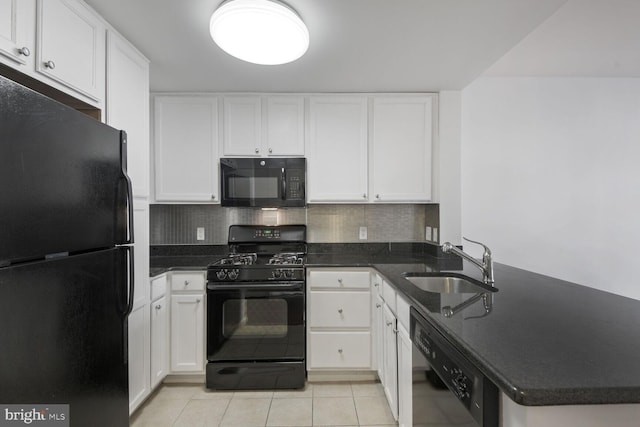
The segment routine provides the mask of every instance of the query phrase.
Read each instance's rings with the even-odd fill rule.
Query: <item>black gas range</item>
[[[305,281],[306,227],[301,225],[267,226],[235,225],[229,228],[229,255],[207,267],[207,387],[213,389],[251,389],[302,388],[306,377],[305,360]]]

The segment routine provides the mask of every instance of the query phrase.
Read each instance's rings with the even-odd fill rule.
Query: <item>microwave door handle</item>
[[[281,198],[282,200],[286,200],[286,192],[287,188],[286,175],[286,169],[284,168],[281,169],[282,181],[282,194]]]

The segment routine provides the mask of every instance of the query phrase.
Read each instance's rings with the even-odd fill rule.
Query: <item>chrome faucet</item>
[[[482,262],[472,257],[449,242],[445,242],[442,246],[442,251],[445,253],[453,253],[467,260],[479,268],[483,273],[484,283],[492,286],[494,285],[493,272],[493,264],[490,249],[485,245],[479,242],[468,239],[464,237],[462,238],[469,242],[481,245],[484,249],[482,260]]]

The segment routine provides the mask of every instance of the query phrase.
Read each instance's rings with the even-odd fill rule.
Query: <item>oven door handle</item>
[[[303,283],[276,283],[260,284],[258,285],[249,283],[245,284],[232,283],[227,285],[223,284],[207,284],[207,290],[211,292],[220,291],[247,290],[251,290],[267,292],[274,291],[303,291]]]

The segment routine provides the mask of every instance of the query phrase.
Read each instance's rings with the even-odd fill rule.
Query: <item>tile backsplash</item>
[[[310,205],[305,208],[288,208],[275,211],[265,211],[254,208],[229,208],[216,205],[183,205],[151,204],[150,209],[150,236],[152,245],[183,244],[227,244],[228,226],[235,224],[263,224],[268,225],[307,224],[307,240],[311,243],[421,242],[425,240],[425,227],[439,228],[439,204],[326,204]],[[204,240],[197,240],[197,230],[200,227],[204,228]],[[366,227],[367,240],[360,239],[360,227]]]

